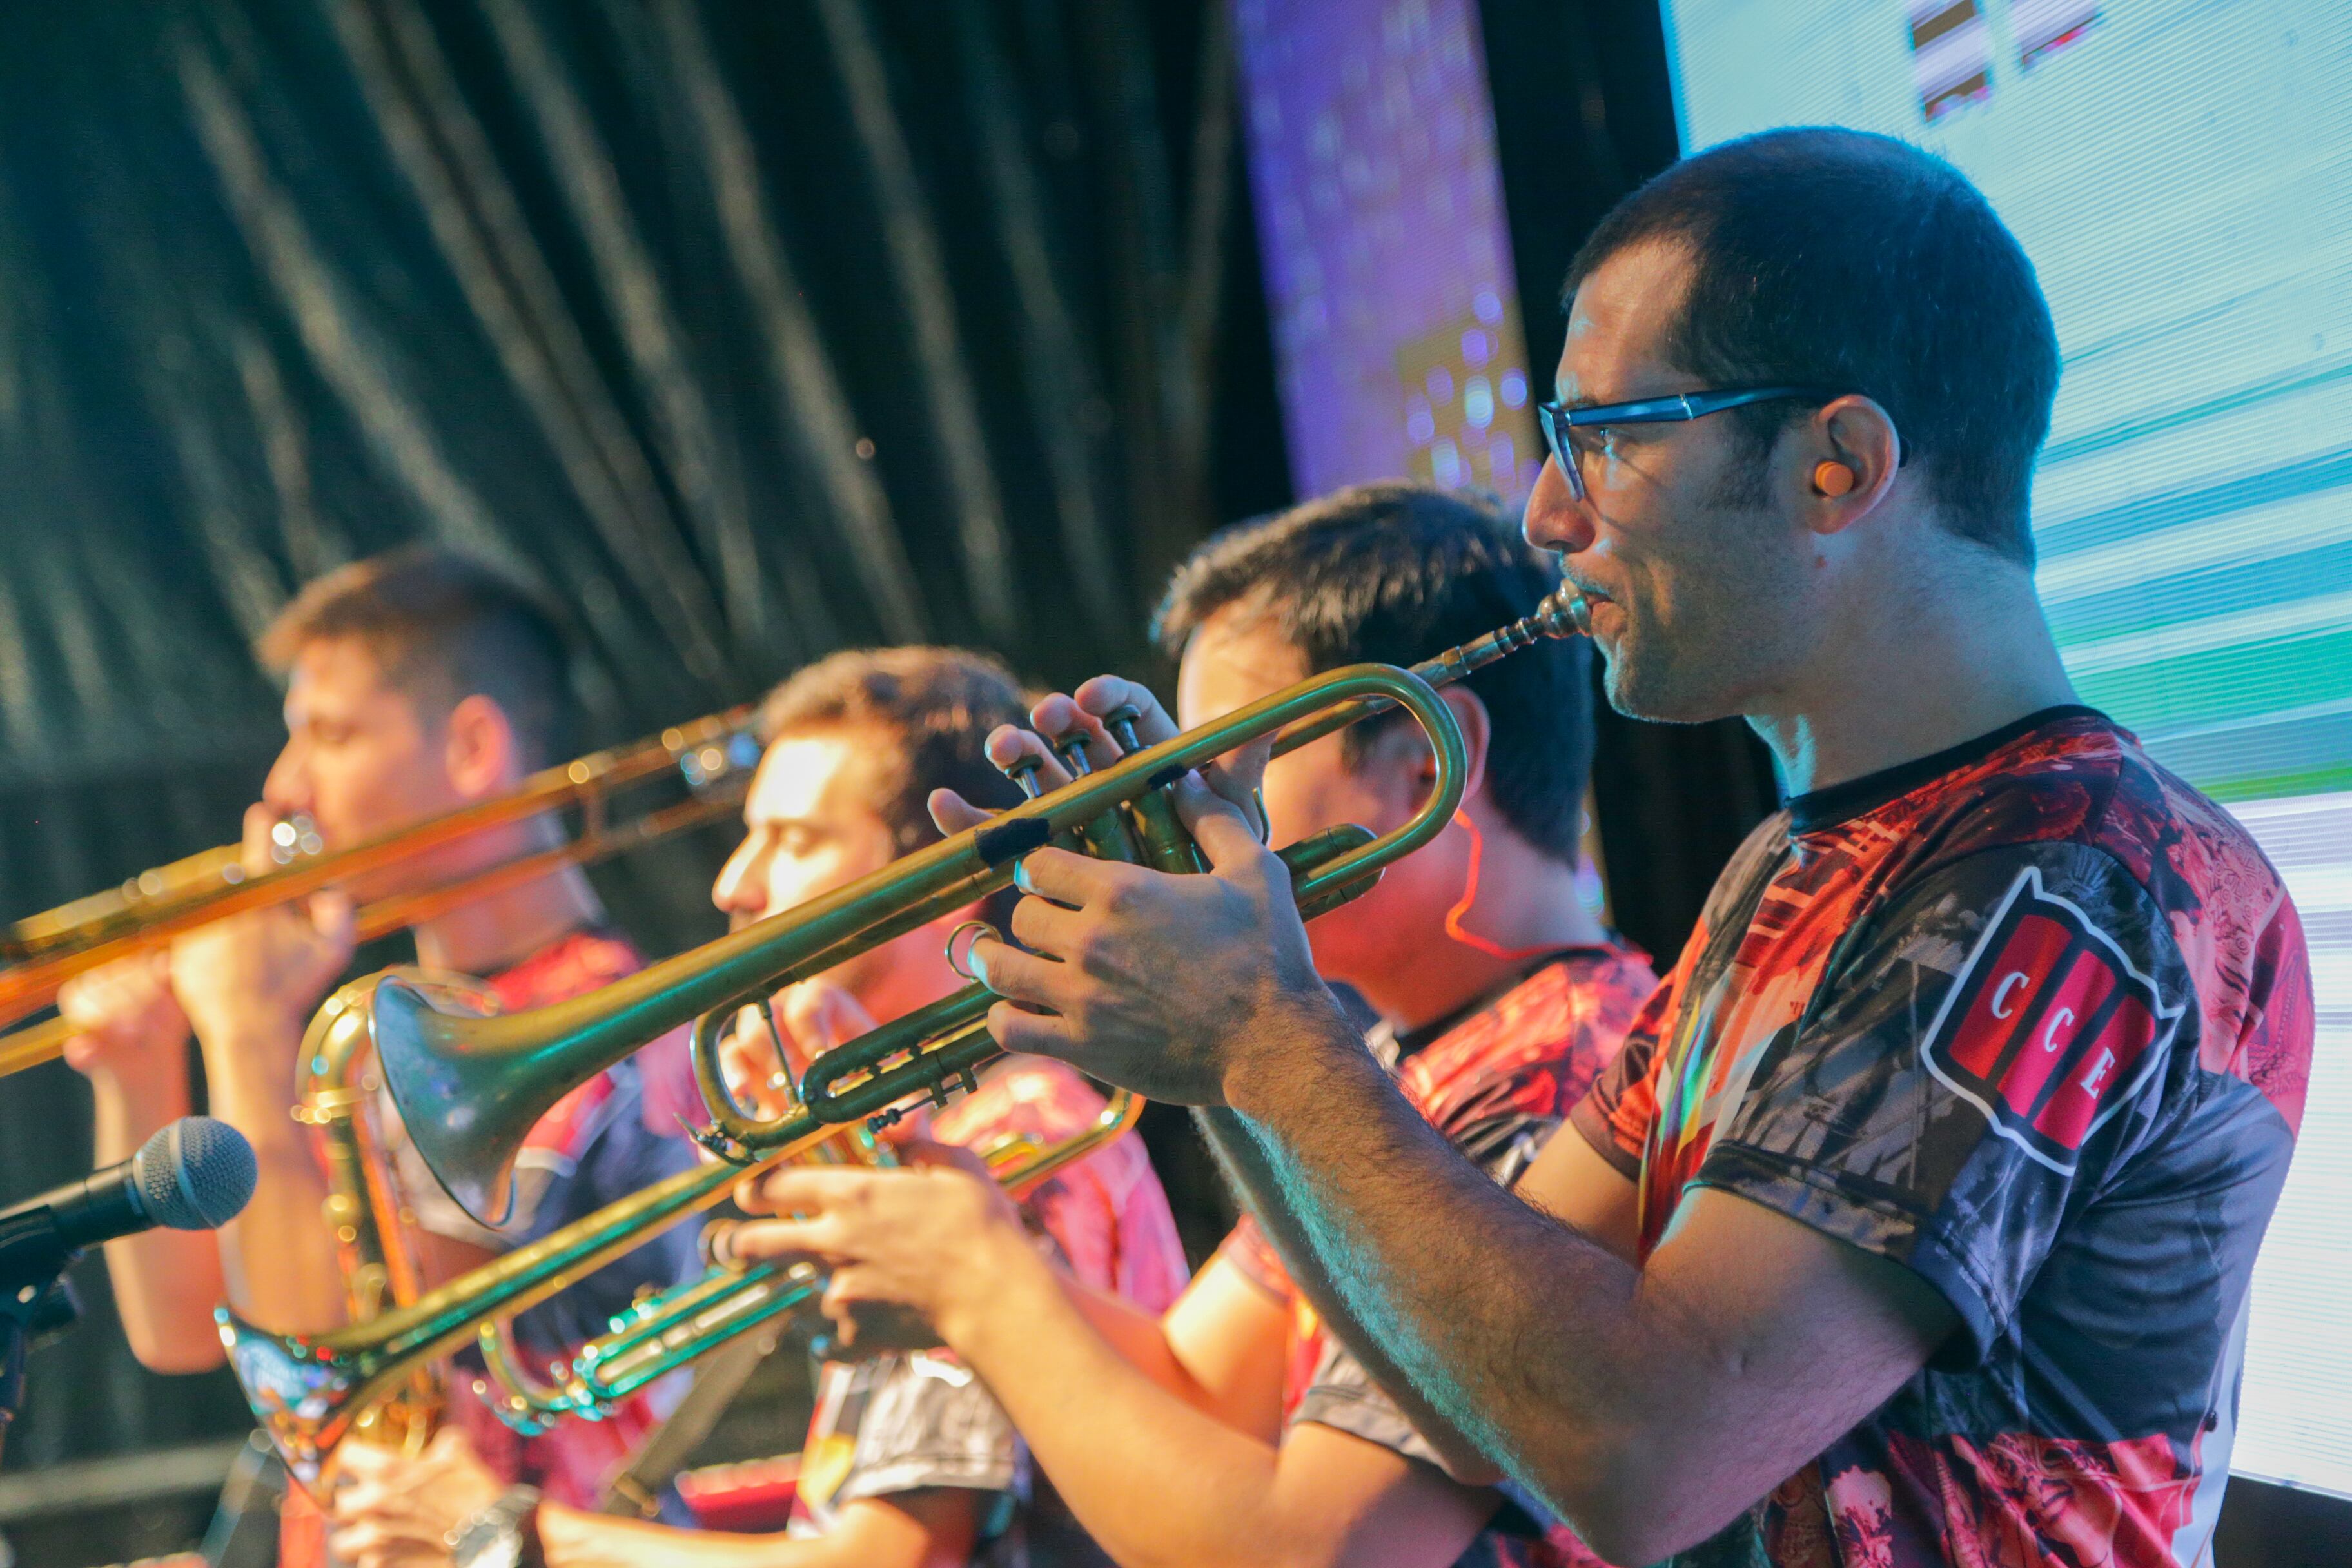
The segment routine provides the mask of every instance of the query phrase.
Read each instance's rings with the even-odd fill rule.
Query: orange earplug
[[[1812,476],[1813,486],[1821,494],[1831,497],[1842,497],[1854,489],[1855,476],[1852,468],[1840,462],[1826,460],[1817,465]]]

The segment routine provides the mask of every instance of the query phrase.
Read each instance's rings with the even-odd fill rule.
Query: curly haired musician
[[[972,1372],[942,1352],[828,1363],[822,1367],[789,1537],[688,1532],[541,1502],[527,1521],[531,1542],[553,1568],[628,1563],[781,1568],[930,1568],[942,1564],[1098,1562],[1045,1488],[1033,1496],[1012,1426]],[[937,837],[924,803],[943,787],[1007,805],[1019,795],[985,758],[991,730],[1024,716],[1021,690],[993,660],[951,649],[905,647],[835,655],[794,675],[770,697],[761,717],[768,745],[744,813],[749,835],[721,872],[712,896],[739,927],[853,881]],[[1043,1245],[1089,1287],[1156,1312],[1181,1289],[1185,1268],[1171,1215],[1139,1140],[1127,1138],[1066,1168],[1023,1199],[1024,1247]],[[498,1504],[502,1488],[458,1438],[444,1436],[420,1462],[351,1452],[332,1545],[359,1568],[446,1563],[471,1521]],[[961,983],[944,951],[948,933],[975,911],[948,914],[782,994],[777,1011],[797,1054],[827,1047],[945,995]],[[1057,1142],[1092,1123],[1104,1102],[1065,1066],[1026,1058],[983,1073],[978,1090],[937,1114],[929,1131],[942,1142],[982,1151],[1012,1133]],[[740,1031],[730,1053],[750,1091],[776,1066],[762,1032]]]
[[[961,1171],[814,1172],[774,1179],[768,1199],[787,1212],[822,1205],[817,1221],[746,1226],[743,1248],[816,1247],[838,1263],[831,1303],[896,1300],[921,1308],[1002,1399],[1064,1500],[1122,1565],[1352,1563],[1416,1567],[1582,1563],[1588,1555],[1522,1494],[1458,1482],[1354,1354],[1326,1334],[1255,1223],[1245,1219],[1171,1311],[1157,1321],[1066,1285],[1025,1251],[1002,1198]],[[1457,819],[1433,843],[1390,868],[1379,888],[1308,927],[1317,972],[1356,988],[1381,1016],[1359,1055],[1498,1188],[1512,1184],[1559,1119],[1612,1058],[1654,978],[1642,956],[1612,938],[1578,898],[1579,828],[1591,742],[1587,647],[1551,642],[1498,663],[1445,693],[1468,745],[1468,787]],[[1177,574],[1159,622],[1162,642],[1180,658],[1183,718],[1198,724],[1326,668],[1372,659],[1409,665],[1529,613],[1557,580],[1503,520],[1466,501],[1409,485],[1354,489],[1215,539]],[[1382,832],[1412,816],[1433,783],[1433,756],[1421,729],[1402,715],[1325,739],[1270,764],[1263,804],[1277,844],[1349,821]],[[1066,699],[1037,710],[1048,734],[1072,721]]]
[[[2030,262],[1981,195],[1948,164],[1891,138],[1801,128],[1762,133],[1691,156],[1625,199],[1579,254],[1544,468],[1524,522],[1584,595],[1616,707],[1668,721],[1743,715],[1774,750],[1790,798],[1733,858],[1681,960],[1566,1129],[1507,1194],[1439,1135],[1360,1046],[1316,973],[1282,867],[1256,840],[1243,768],[1177,785],[1213,873],[1177,878],[1043,848],[1024,859],[1012,944],[980,941],[994,1037],[1164,1100],[1196,1104],[1303,1287],[1465,1477],[1507,1469],[1613,1562],[1896,1568],[2165,1568],[2207,1561],[2228,1469],[2252,1270],[2295,1145],[2315,1027],[2306,944],[2282,881],[2242,827],[2074,694],[2035,594],[2030,491],[2060,372],[2056,336]],[[1095,712],[1140,698],[1129,682],[1103,679],[1076,693]],[[939,1327],[985,1366],[977,1318]]]
[[[185,1051],[192,1030],[201,1053],[211,1111],[244,1131],[260,1160],[260,1181],[248,1208],[218,1233],[154,1230],[106,1246],[109,1273],[134,1354],[159,1372],[205,1371],[224,1358],[211,1313],[218,1300],[267,1327],[315,1334],[345,1321],[345,1285],[321,1212],[326,1179],[306,1131],[288,1116],[297,1095],[299,1047],[311,1014],[353,957],[353,902],[442,881],[551,843],[559,825],[541,820],[472,837],[377,887],[344,887],[299,905],[235,916],[180,937],[165,962],[123,961],[68,986],[60,1008],[80,1032],[67,1055],[94,1088],[100,1161],[122,1157],[155,1128],[191,1109]],[[560,755],[565,650],[554,624],[529,595],[485,568],[446,552],[414,549],[354,563],[313,583],[279,616],[260,644],[265,660],[286,673],[288,740],[246,822],[248,858],[265,868],[271,826],[300,813],[333,849],[504,793]],[[404,1170],[425,1282],[445,1279],[693,1163],[667,1105],[648,1106],[651,1075],[677,1074],[684,1065],[675,1041],[612,1069],[565,1097],[534,1130],[520,1163],[516,1214],[508,1227],[487,1232],[445,1198],[422,1166]],[[563,999],[607,984],[642,963],[577,869],[562,869],[418,924],[412,933],[424,965],[483,977],[512,1008]],[[467,1400],[452,1400],[452,1419],[471,1419],[499,1471],[585,1504],[657,1415],[642,1395],[602,1426],[567,1427],[523,1444]],[[667,1286],[698,1267],[689,1236],[660,1237],[517,1320],[523,1344],[549,1354],[592,1336],[644,1286]],[[305,1493],[289,1489],[281,1558],[290,1565],[320,1559],[321,1521]]]

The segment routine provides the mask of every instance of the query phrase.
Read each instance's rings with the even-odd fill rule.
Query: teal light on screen
[[[2352,8],[2336,0],[2223,4],[2165,0],[1665,0],[1677,110],[1686,150],[1775,125],[1830,122],[1899,135],[1950,159],[1979,185],[2023,242],[2050,300],[2064,357],[2064,376],[2033,497],[2042,596],[2082,695],[2140,733],[2159,759],[2235,808],[2284,874],[2310,932],[2319,1008],[2317,1058],[2294,1167],[2257,1270],[2234,1468],[2352,1495]]]

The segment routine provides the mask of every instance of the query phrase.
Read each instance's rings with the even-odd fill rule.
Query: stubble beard
[[[1758,513],[1766,497],[1752,475],[1739,474],[1689,512],[1673,565],[1674,626],[1666,630],[1654,611],[1654,595],[1633,592],[1618,606],[1622,625],[1613,649],[1604,647],[1604,692],[1618,712],[1654,722],[1696,724],[1739,714],[1757,668],[1755,634],[1769,618],[1761,612],[1778,596],[1795,588],[1755,544],[1770,523]]]

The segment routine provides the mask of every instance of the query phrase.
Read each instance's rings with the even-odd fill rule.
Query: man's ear
[[[1822,535],[1837,533],[1875,510],[1897,479],[1902,456],[1900,434],[1884,407],[1869,397],[1849,394],[1822,405],[1801,434],[1794,482],[1799,490],[1801,512],[1811,531]]]
[[[1491,719],[1481,697],[1458,683],[1442,689],[1437,695],[1452,712],[1462,735],[1465,762],[1463,798],[1465,804],[1475,798],[1482,788],[1491,740]],[[1416,728],[1409,723],[1401,727],[1412,731],[1419,744],[1418,798],[1425,799],[1435,784],[1436,757]]]
[[[463,798],[474,801],[519,784],[524,772],[518,738],[507,714],[494,700],[481,694],[467,695],[453,709],[445,726],[445,764],[452,788]]]

